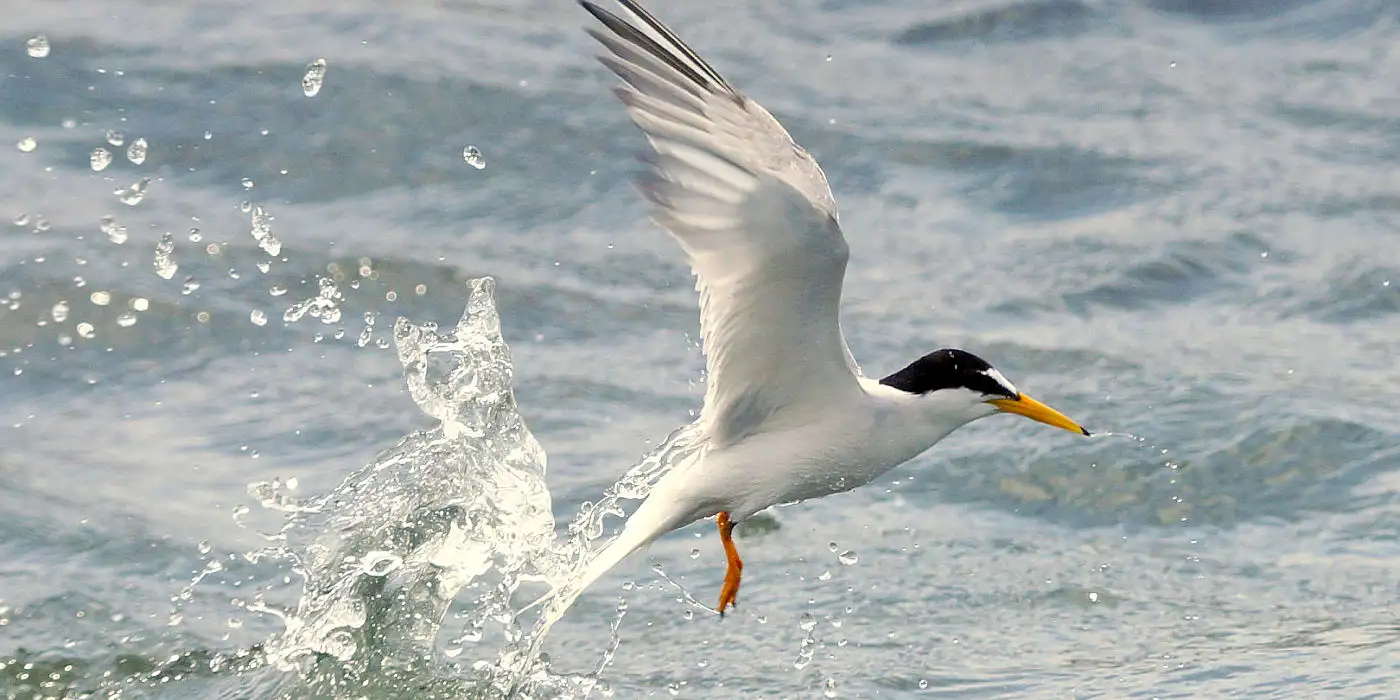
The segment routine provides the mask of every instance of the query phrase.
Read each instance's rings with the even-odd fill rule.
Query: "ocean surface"
[[[627,562],[585,596],[546,641],[551,673],[602,676],[594,697],[795,698],[1391,698],[1400,695],[1400,7],[1391,0],[652,0],[650,6],[740,88],[776,114],[827,170],[852,250],[842,322],[865,373],[881,377],[938,346],[964,347],[990,360],[1021,388],[1107,436],[1087,440],[1011,417],[982,420],[862,490],[776,510],[738,540],[747,566],[741,609],[721,620],[683,599],[714,603],[725,563],[711,523],[667,536],[644,558]],[[435,425],[412,401],[393,344],[396,317],[451,326],[461,317],[471,277],[492,276],[520,412],[548,455],[548,491],[560,528],[669,433],[694,418],[703,394],[695,296],[683,257],[629,186],[642,147],[582,29],[591,18],[569,0],[200,0],[24,0],[6,11],[0,55],[0,698],[492,697],[454,684],[499,653],[457,638],[472,595],[458,598],[420,682],[363,692],[259,659],[286,624],[269,607],[293,608],[303,593],[297,567],[254,555],[291,515],[263,506],[247,486],[266,481],[303,497],[329,493],[406,436]]]

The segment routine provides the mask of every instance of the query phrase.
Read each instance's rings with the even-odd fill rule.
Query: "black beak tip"
[[[1080,431],[1081,429],[1082,434],[1087,437],[1091,437],[1093,435],[1090,431],[1085,428],[1084,429],[1081,425]]]

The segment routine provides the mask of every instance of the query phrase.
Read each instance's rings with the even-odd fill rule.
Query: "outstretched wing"
[[[716,446],[731,445],[762,429],[794,421],[861,391],[857,369],[840,331],[839,305],[848,252],[830,189],[820,167],[764,108],[738,92],[669,29],[632,0],[619,0],[625,19],[584,0],[580,2],[607,30],[587,30],[609,51],[599,59],[626,83],[615,91],[653,148],[645,159],[652,167],[638,183],[639,191],[658,207],[654,219],[680,242],[696,276],[708,384],[701,421]]]

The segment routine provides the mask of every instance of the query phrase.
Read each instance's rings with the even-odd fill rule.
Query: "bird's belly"
[[[835,428],[817,423],[798,430],[764,436],[709,453],[698,467],[697,485],[726,503],[722,509],[740,520],[773,505],[818,498],[854,489],[868,483],[914,455],[881,449],[867,440],[868,434],[857,426],[846,425]]]
[[[887,463],[872,456],[868,456],[862,461],[813,461],[802,473],[803,478],[795,483],[790,483],[783,496],[777,503],[790,503],[823,497],[851,490],[866,485],[882,474],[893,468],[898,463]]]

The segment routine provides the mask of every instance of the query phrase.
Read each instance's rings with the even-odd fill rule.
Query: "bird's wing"
[[[579,1],[607,30],[587,30],[609,51],[599,59],[626,83],[615,91],[652,146],[649,171],[637,184],[641,193],[658,207],[654,219],[680,242],[697,277],[708,387],[701,419],[713,444],[723,447],[778,422],[801,421],[803,413],[860,393],[859,373],[839,326],[839,305],[848,252],[829,185],[818,164],[763,107],[733,89],[716,71],[669,29],[632,0],[619,0],[625,19],[582,0]]]

